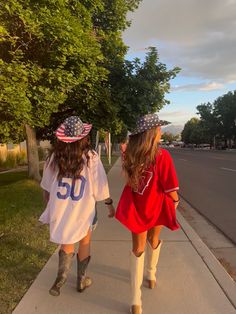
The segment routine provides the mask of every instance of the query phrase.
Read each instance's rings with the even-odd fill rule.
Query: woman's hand
[[[115,215],[115,209],[113,205],[111,204],[112,205],[107,205],[109,212],[108,216],[109,218],[113,218]]]
[[[179,204],[179,200],[178,202],[174,202],[175,209],[177,209],[177,208]]]
[[[173,191],[167,194],[172,198],[172,199],[174,203],[175,208],[176,210],[179,204],[179,201],[180,199],[178,194],[177,191]]]

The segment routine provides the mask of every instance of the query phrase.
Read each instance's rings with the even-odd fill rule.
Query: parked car
[[[199,144],[199,148],[206,150],[210,149],[211,148],[210,144]]]

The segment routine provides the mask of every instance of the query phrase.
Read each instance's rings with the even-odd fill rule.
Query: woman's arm
[[[179,203],[179,196],[177,192],[178,191],[171,191],[173,192],[169,192],[168,194],[172,199],[175,205],[175,207],[176,209]]]

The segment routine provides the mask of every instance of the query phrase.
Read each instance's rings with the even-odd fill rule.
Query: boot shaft
[[[147,264],[146,262],[147,268],[147,276],[148,280],[156,281],[156,273],[157,265],[159,258],[161,248],[162,244],[162,241],[160,241],[156,249],[153,249],[149,242],[147,244]]]
[[[73,261],[74,253],[68,253],[68,254],[62,250],[60,250],[58,254],[59,254],[58,272],[58,276],[65,275],[67,275],[71,267],[72,261]]]
[[[86,270],[90,261],[91,257],[92,256],[89,256],[83,260],[81,262],[80,260],[78,254],[77,257],[77,273],[78,277],[80,277],[85,276],[86,272]]]
[[[142,304],[141,297],[141,287],[143,279],[144,259],[145,253],[138,257],[133,254],[133,252],[131,252],[130,257],[130,264],[131,284],[131,305],[135,305],[140,307],[140,309]]]
[[[66,282],[67,278],[72,262],[74,254],[75,253],[70,253],[68,254],[66,253],[62,250],[60,250],[59,253],[59,260],[57,277],[53,285],[49,291],[51,295],[55,296],[59,296],[60,294],[60,289],[64,284]]]
[[[87,277],[86,274],[86,270],[90,261],[91,257],[89,256],[82,261],[81,262],[77,254],[77,290],[78,292],[82,292],[92,284],[92,282],[91,278]]]

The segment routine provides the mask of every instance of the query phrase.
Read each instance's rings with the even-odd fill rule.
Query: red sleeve
[[[161,153],[162,155],[160,159],[159,157],[159,176],[161,184],[165,193],[168,193],[174,191],[179,190],[179,187],[178,180],[176,172],[172,158],[169,152],[165,150],[162,150]]]

